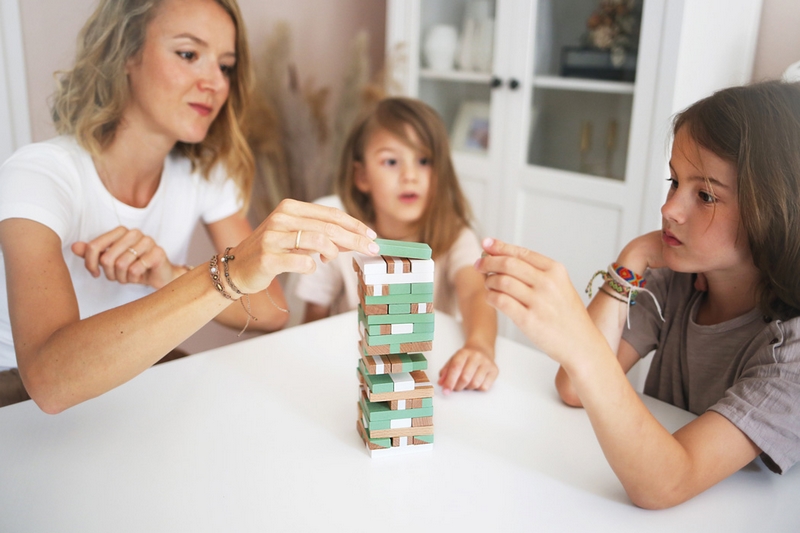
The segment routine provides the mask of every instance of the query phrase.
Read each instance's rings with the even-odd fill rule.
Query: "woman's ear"
[[[354,184],[359,191],[365,194],[369,193],[369,182],[366,176],[366,170],[363,163],[357,161],[353,163],[354,180]]]

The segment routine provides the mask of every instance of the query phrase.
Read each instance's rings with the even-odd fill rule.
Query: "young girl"
[[[379,236],[389,239],[429,243],[436,263],[434,307],[451,315],[460,310],[466,335],[466,343],[441,370],[439,382],[445,393],[466,389],[489,390],[499,371],[493,359],[497,327],[495,311],[486,303],[482,277],[472,267],[481,252],[478,239],[469,226],[469,207],[460,188],[450,159],[447,132],[441,120],[434,110],[420,101],[406,98],[389,98],[382,101],[356,124],[346,143],[336,184],[338,193],[347,212],[375,229]],[[348,254],[343,254],[331,264],[319,264],[316,273],[299,280],[297,296],[307,302],[305,320],[309,321],[356,308],[358,303],[356,280]]]
[[[362,223],[335,210],[297,202],[285,202],[253,232],[243,213],[252,183],[253,159],[239,124],[246,117],[250,75],[247,39],[236,0],[158,0],[146,3],[102,0],[82,31],[74,68],[62,75],[52,110],[59,138],[21,148],[0,170],[0,406],[31,397],[46,412],[55,413],[112,389],[151,366],[212,318],[239,329],[248,325],[267,331],[278,329],[286,322],[285,301],[274,276],[282,272],[307,272],[314,269],[314,251],[331,260],[342,249],[375,253],[374,233]],[[219,254],[195,269],[183,266],[192,232],[199,220],[205,225]]]
[[[670,164],[671,187],[662,210],[662,230],[641,236],[629,243],[603,277],[606,282],[585,310],[562,265],[531,251],[488,239],[483,244],[488,255],[476,264],[480,272],[497,274],[486,277],[490,304],[509,315],[540,349],[561,364],[555,385],[566,404],[585,407],[604,453],[634,504],[648,508],[665,508],[687,500],[742,468],[760,455],[769,469],[782,474],[800,458],[800,225],[800,85],[777,81],[723,90],[691,106],[675,118]],[[671,436],[648,411],[625,378],[626,371],[655,348],[655,355],[645,384],[645,393],[697,414],[697,418]],[[628,309],[628,297],[636,295],[635,304]],[[630,328],[625,327],[629,310]]]

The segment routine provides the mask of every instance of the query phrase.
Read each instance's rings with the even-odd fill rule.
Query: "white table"
[[[502,338],[497,345],[500,378],[490,393],[456,393],[444,398],[438,387],[434,402],[435,446],[431,452],[371,459],[356,432],[356,315],[346,314],[154,367],[119,389],[55,416],[44,415],[30,401],[0,410],[0,532],[298,531],[568,531],[704,531],[800,531],[800,467],[782,476],[773,475],[758,461],[689,502],[667,511],[644,511],[631,504],[603,456],[584,411],[563,406],[553,387],[556,365],[542,354]],[[433,378],[462,340],[458,324],[439,313],[429,373]],[[671,431],[692,419],[690,414],[649,398],[646,404]]]

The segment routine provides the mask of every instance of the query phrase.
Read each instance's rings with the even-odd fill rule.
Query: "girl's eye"
[[[677,189],[678,187],[678,181],[674,177],[671,177],[667,178],[667,181],[670,182],[670,188],[673,189]]]
[[[235,68],[235,65],[220,65],[220,69],[223,74],[227,77],[231,76]]]
[[[183,59],[190,61],[196,58],[196,56],[195,52],[189,51],[180,51],[176,54]]]
[[[388,166],[394,166],[397,164],[397,160],[395,159],[390,159],[392,158],[384,160],[384,164]]]
[[[429,158],[421,158],[419,162],[421,166],[426,166],[430,165],[431,162]]]
[[[705,191],[699,191],[699,196],[702,202],[705,203],[712,204],[716,202],[716,198],[712,196],[712,195]]]

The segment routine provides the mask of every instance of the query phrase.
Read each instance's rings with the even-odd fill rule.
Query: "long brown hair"
[[[431,247],[434,258],[450,249],[463,228],[469,226],[471,212],[468,202],[461,189],[451,159],[447,131],[439,115],[428,105],[418,100],[399,97],[382,99],[359,119],[347,139],[341,159],[335,186],[347,212],[356,218],[367,223],[375,223],[374,205],[370,196],[358,190],[355,184],[355,163],[364,163],[364,151],[372,134],[379,129],[384,129],[431,160],[431,181],[428,202],[419,225],[420,239]],[[416,135],[419,145],[415,144],[407,133],[407,127],[411,128]]]
[[[734,165],[737,171],[738,202],[741,224],[745,231],[754,263],[761,273],[757,288],[759,309],[768,316],[784,320],[800,315],[800,149],[800,83],[769,81],[746,86],[724,89],[694,104],[676,116],[673,127],[673,135],[684,127],[696,143]]]
[[[130,97],[125,68],[126,62],[141,52],[146,38],[147,26],[164,0],[102,0],[80,32],[75,62],[71,70],[57,73],[57,89],[53,97],[52,116],[58,134],[73,134],[82,147],[94,155],[100,154],[112,141]],[[203,141],[197,144],[177,143],[174,150],[190,159],[194,168],[198,168],[207,179],[211,169],[219,162],[224,163],[228,174],[236,183],[245,206],[249,201],[254,172],[254,161],[242,125],[247,116],[252,80],[251,63],[245,28],[236,0],[215,0],[230,15],[236,30],[236,64],[230,74],[230,90],[228,98]]]

